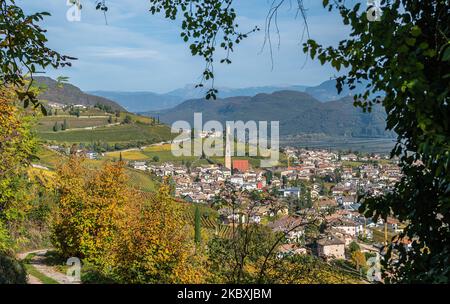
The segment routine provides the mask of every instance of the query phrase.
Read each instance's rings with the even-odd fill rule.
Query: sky
[[[161,15],[152,15],[149,11],[149,0],[108,0],[107,25],[102,12],[95,10],[95,0],[80,0],[83,6],[80,22],[69,22],[66,16],[69,7],[66,0],[18,0],[17,3],[28,13],[45,11],[52,14],[44,20],[42,26],[47,29],[48,45],[60,53],[78,58],[71,67],[46,71],[49,77],[68,76],[70,82],[85,91],[100,90],[125,91],[150,91],[162,93],[199,82],[204,66],[202,58],[191,56],[188,44],[184,43],[180,36],[180,21],[167,20]],[[311,60],[302,51],[301,34],[303,30],[303,21],[296,17],[296,11],[287,4],[281,8],[278,20],[280,31],[280,46],[275,45],[273,56],[274,63],[272,68],[268,47],[262,50],[264,39],[264,30],[253,34],[237,46],[231,58],[232,65],[215,64],[215,86],[236,88],[272,85],[276,86],[291,85],[316,85],[335,76],[336,72],[329,66],[321,66],[319,62]],[[348,34],[348,29],[342,23],[338,15],[323,8],[320,0],[305,0],[310,37],[325,45],[335,45]],[[250,30],[256,26],[263,28],[272,0],[235,0],[234,5],[237,11],[239,27],[242,31]]]

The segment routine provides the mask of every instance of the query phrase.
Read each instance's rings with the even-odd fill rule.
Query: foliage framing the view
[[[37,100],[36,91],[30,90],[32,81],[26,86],[25,78],[32,78],[39,68],[44,69],[49,66],[55,68],[67,66],[71,65],[70,60],[75,59],[71,57],[62,55],[47,46],[46,30],[40,27],[38,23],[50,14],[46,12],[35,13],[30,15],[25,14],[21,7],[16,5],[14,0],[0,0],[0,82],[2,86],[9,86],[15,89],[17,96],[24,102],[25,108],[31,103],[36,107],[41,106],[41,110],[45,113],[45,109]]]
[[[387,129],[395,131],[398,136],[397,143],[390,156],[398,156],[404,176],[391,192],[379,197],[365,197],[360,211],[369,217],[386,219],[391,214],[407,224],[406,228],[389,246],[384,261],[386,280],[393,282],[448,282],[450,277],[450,169],[450,134],[449,121],[450,115],[448,94],[450,89],[450,20],[449,1],[442,0],[428,1],[381,1],[381,20],[376,22],[369,21],[365,11],[359,3],[349,9],[342,0],[334,1],[330,4],[326,0],[322,3],[330,10],[337,9],[346,25],[351,25],[350,38],[340,42],[338,47],[325,47],[310,39],[304,46],[304,51],[323,63],[328,62],[339,71],[341,67],[348,68],[346,75],[337,78],[338,91],[346,84],[351,88],[360,81],[368,80],[370,84],[365,93],[354,96],[354,104],[368,111],[376,103],[381,103],[387,112]],[[385,97],[372,97],[378,92],[385,92]],[[412,247],[406,248],[407,242]]]

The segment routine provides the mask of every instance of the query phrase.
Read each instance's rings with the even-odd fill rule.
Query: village
[[[349,249],[356,244],[361,251],[373,254],[378,253],[383,246],[392,236],[401,232],[402,226],[396,218],[390,218],[374,222],[362,216],[358,210],[361,205],[357,197],[363,194],[375,196],[388,192],[401,177],[400,169],[393,160],[389,160],[387,156],[375,154],[359,154],[286,147],[282,150],[288,158],[288,165],[268,169],[252,168],[248,160],[242,159],[225,159],[225,166],[215,164],[199,166],[177,165],[169,162],[158,164],[142,161],[129,162],[129,166],[137,170],[147,171],[160,178],[167,177],[171,179],[174,185],[174,195],[179,199],[196,204],[208,205],[218,210],[222,225],[233,225],[240,221],[265,225],[275,232],[283,232],[286,236],[286,241],[280,248],[279,255],[302,254],[310,253],[328,259],[349,259]],[[254,201],[246,195],[246,204],[242,203],[235,209],[217,203],[223,194],[223,189],[228,187],[236,191],[248,193],[266,193],[271,199],[264,202]],[[317,229],[310,229],[315,225]]]

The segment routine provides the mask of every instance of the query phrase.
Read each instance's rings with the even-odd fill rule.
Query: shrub
[[[0,253],[0,284],[27,284],[27,275],[23,265],[12,257],[4,253]]]

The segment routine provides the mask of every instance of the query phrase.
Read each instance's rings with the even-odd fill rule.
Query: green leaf
[[[442,61],[450,61],[450,48],[448,45],[444,52],[442,57]]]
[[[412,36],[417,37],[422,33],[422,32],[419,26],[416,25],[412,27],[410,32]]]

